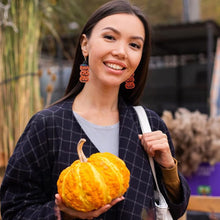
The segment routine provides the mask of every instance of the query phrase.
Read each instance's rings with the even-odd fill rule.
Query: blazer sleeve
[[[162,172],[160,167],[156,162],[155,165],[157,176],[157,178],[160,189],[164,196],[166,200],[170,210],[173,219],[177,219],[181,217],[185,212],[187,208],[190,196],[190,189],[188,184],[186,180],[182,174],[178,171],[179,179],[180,177],[181,193],[181,202],[177,204],[174,203],[169,199],[167,190],[162,180]],[[169,144],[173,157],[175,157],[175,152],[171,137],[167,127],[163,120],[155,113],[154,112],[147,109],[146,110],[146,111],[148,115],[152,130],[160,130],[167,135]]]
[[[25,129],[16,146],[14,152],[9,161],[2,184],[0,193],[1,199],[1,211],[3,219],[41,219],[50,220],[55,219],[54,208],[55,204],[54,199],[50,191],[51,186],[50,177],[51,179],[50,167],[48,158],[47,141],[46,122],[43,117],[39,117],[39,115],[35,115],[29,122]]]

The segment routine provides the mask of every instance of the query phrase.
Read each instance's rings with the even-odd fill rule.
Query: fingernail
[[[140,134],[138,136],[140,140],[142,137],[142,135]]]

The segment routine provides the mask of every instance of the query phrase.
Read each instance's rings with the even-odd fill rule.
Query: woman
[[[153,197],[154,184],[147,153],[154,158],[161,190],[166,198],[171,213],[174,219],[178,219],[186,210],[190,193],[188,186],[184,178],[177,170],[177,161],[173,158],[174,150],[169,133],[164,123],[155,112],[145,108],[153,132],[142,135],[137,116],[132,106],[138,104],[145,85],[147,75],[150,52],[150,28],[141,11],[124,0],[118,0],[107,3],[98,9],[89,19],[82,32],[77,48],[72,72],[66,92],[64,97],[52,106],[38,113],[32,117],[18,143],[8,165],[1,189],[2,211],[3,219],[55,219],[56,214],[61,219],[102,219],[115,220],[120,219],[127,220],[131,219],[136,220],[144,218],[143,213],[151,214],[155,218],[154,195]],[[76,148],[78,142],[83,136],[87,141],[84,145],[84,153],[88,156],[94,153],[108,151],[123,159],[131,173],[130,186],[124,197],[117,198],[110,203],[99,209],[86,213],[80,212],[67,207],[63,204],[60,196],[57,192],[56,183],[61,171],[78,158]],[[61,214],[53,211],[56,205]]]

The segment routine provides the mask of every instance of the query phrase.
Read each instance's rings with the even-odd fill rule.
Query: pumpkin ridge
[[[80,180],[82,188],[81,187],[82,193],[80,196],[81,198],[83,194],[83,198],[82,201],[84,205],[84,211],[90,211],[98,208],[104,205],[105,203],[104,194],[103,193],[105,189],[102,189],[102,187],[101,183],[103,183],[103,181],[102,177],[99,172],[97,172],[93,165],[87,162],[81,164],[80,172],[77,174],[80,176],[81,180]],[[93,180],[95,176],[95,181],[91,181],[92,178]],[[102,197],[99,196],[103,195]]]
[[[82,165],[81,163],[81,165],[77,170],[77,175],[79,179],[78,184],[79,182],[79,198],[80,200],[83,204],[84,209],[86,210],[91,207],[91,205],[86,198],[86,194],[84,190],[83,189],[83,181],[80,174],[80,169]],[[83,162],[86,163],[88,166],[88,163],[87,162]]]
[[[60,174],[60,176],[57,182],[58,192],[62,197],[63,191],[63,186],[62,188],[63,182],[63,180],[66,174],[70,168],[68,167],[64,169]]]
[[[82,201],[84,205],[84,208],[87,212],[88,210],[90,211],[94,209],[95,209],[95,208],[94,204],[90,202],[86,193],[87,190],[82,189],[86,186],[84,185],[88,185],[84,179],[83,181],[83,177],[82,179],[79,171],[78,176],[80,176],[80,184],[81,188],[80,197],[83,198]],[[90,168],[91,170],[91,165],[90,167],[89,163],[86,162],[87,170],[89,166]],[[90,173],[89,171],[88,173]]]
[[[126,191],[129,186],[130,176],[130,172],[126,165],[126,164],[123,160],[118,157],[114,155],[113,154],[114,158],[111,157],[111,164],[112,162],[115,166],[116,164],[118,165],[118,169],[120,173],[123,177],[123,185],[125,189],[124,193]],[[111,155],[112,154],[107,152],[105,153],[105,157],[110,157],[107,155]]]
[[[70,207],[78,208],[78,209],[82,207],[83,204],[82,199],[81,197],[77,197],[79,191],[81,191],[79,185],[80,187],[80,177],[79,175],[75,175],[77,174],[81,164],[80,165],[79,160],[78,160],[74,162],[74,169],[71,168],[65,177],[65,182],[63,182],[64,188],[62,196],[63,199],[65,204]],[[71,176],[72,181],[70,183],[69,178]],[[74,192],[73,190],[74,188]]]
[[[101,156],[100,153],[97,153],[95,157],[92,157],[88,159],[88,163],[89,162],[94,165],[94,166],[96,169],[100,174],[104,183],[105,183],[106,187],[106,191],[105,195],[106,203],[110,203],[112,200],[113,199],[117,197],[119,189],[119,184],[118,179],[115,172],[112,172],[112,168],[111,170],[110,167],[105,161],[101,160]],[[99,156],[100,154],[100,158]]]
[[[119,174],[122,176],[122,181],[120,185],[120,186],[122,190],[120,194],[118,195],[120,196],[124,194],[129,186],[130,174],[130,172],[126,166],[125,162],[121,159],[115,155],[108,152],[104,152],[106,153],[102,153],[102,156],[100,155],[101,158],[105,158],[105,159],[109,160],[109,161],[112,165],[111,164],[111,168],[113,164]],[[92,154],[91,158],[93,156]],[[100,154],[99,152],[98,154]]]
[[[109,195],[107,186],[104,180],[104,178],[99,171],[93,164],[89,163],[89,164],[91,167],[95,177],[96,177],[97,181],[99,184],[99,188],[102,188],[102,193],[99,195],[103,195],[101,199],[102,203],[102,205],[100,206],[102,206],[107,203],[109,203],[108,196]],[[101,183],[103,184],[100,184]]]
[[[118,167],[107,158],[101,157],[99,158],[106,163],[109,167],[113,173],[114,173],[118,181],[120,189],[118,193],[119,193],[117,197],[121,195],[123,190],[123,181],[124,183],[123,177],[119,170],[118,171]],[[113,197],[112,199],[114,199]]]
[[[68,201],[68,199],[65,192],[66,185],[66,181],[68,178],[69,174],[71,171],[72,170],[68,168],[70,167],[65,168],[69,170],[65,173],[65,174],[63,178],[62,188],[62,192],[61,196],[64,201],[64,203],[67,203],[65,204],[70,205]]]
[[[74,178],[78,180],[76,180],[77,184],[77,189],[75,189],[72,193],[72,200],[71,207],[76,207],[74,208],[80,211],[88,211],[89,208],[91,208],[91,204],[87,202],[86,198],[86,194],[84,190],[83,189],[83,179],[81,177],[80,172],[82,168],[87,162],[83,163],[79,163],[78,166],[76,166],[74,170],[75,172],[73,179]]]

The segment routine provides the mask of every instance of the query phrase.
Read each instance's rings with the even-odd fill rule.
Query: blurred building
[[[217,40],[220,35],[220,28],[214,21],[208,20],[209,21],[190,23],[184,23],[173,25],[169,25],[157,26],[153,28],[153,33],[152,40],[153,44],[152,52],[152,56],[150,64],[150,72],[143,99],[143,103],[152,108],[160,114],[164,109],[174,111],[179,107],[184,107],[193,111],[198,110],[204,113],[209,113],[209,94],[211,83],[216,46]]]

